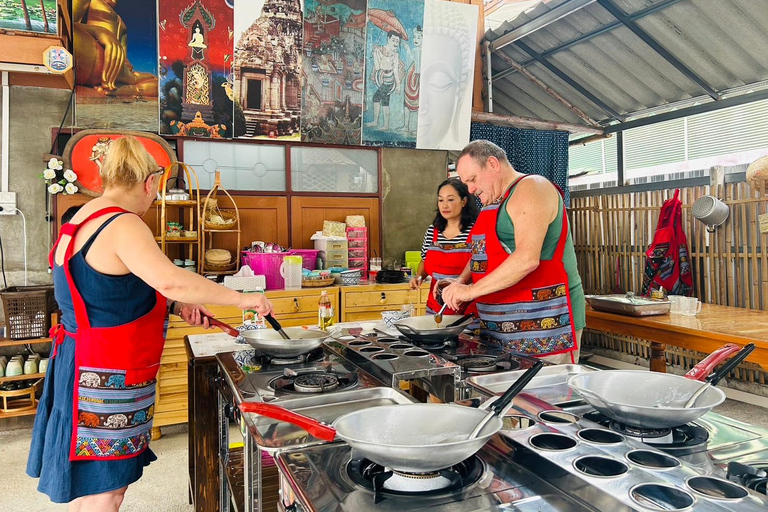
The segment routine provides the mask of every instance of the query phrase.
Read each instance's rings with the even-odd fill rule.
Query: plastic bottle
[[[334,312],[331,300],[326,291],[322,291],[320,299],[318,303],[318,326],[324,331],[334,323]]]

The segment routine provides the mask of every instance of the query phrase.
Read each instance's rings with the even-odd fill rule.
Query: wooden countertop
[[[587,305],[586,318],[587,328],[644,339],[654,342],[710,353],[726,343],[733,343],[743,346],[749,343],[755,343],[757,349],[746,359],[768,369],[768,311],[764,311],[708,304],[703,304],[701,312],[694,316],[687,316],[680,314],[671,314],[640,317],[635,317],[596,311]]]

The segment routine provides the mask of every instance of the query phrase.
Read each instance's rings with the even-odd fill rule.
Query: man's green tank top
[[[583,329],[586,324],[585,298],[581,280],[577,267],[577,263],[572,235],[569,231],[563,255],[563,263],[568,276],[568,282],[571,299],[573,317],[572,321],[576,330]],[[540,259],[547,261],[553,258],[563,225],[563,199],[559,196],[559,208],[557,216],[549,225],[543,244]],[[500,207],[497,219],[497,234],[500,241],[507,252],[512,253],[515,249],[515,239],[514,226],[506,209],[507,199]],[[517,185],[515,184],[510,193],[510,198]]]

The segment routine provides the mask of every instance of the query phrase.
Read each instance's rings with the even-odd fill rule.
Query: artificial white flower
[[[64,189],[67,194],[73,194],[77,192],[78,188],[72,183],[67,183]]]
[[[53,169],[45,169],[43,175],[44,179],[48,180],[50,179],[54,179],[56,176],[56,171]]]
[[[63,176],[67,181],[71,183],[75,181],[77,179],[77,175],[72,170],[68,169],[64,172]]]
[[[57,158],[51,158],[48,163],[48,165],[47,165],[49,169],[55,169],[59,166],[59,162]]]
[[[57,183],[54,183],[48,187],[48,192],[52,194],[56,194],[64,190],[62,186]]]

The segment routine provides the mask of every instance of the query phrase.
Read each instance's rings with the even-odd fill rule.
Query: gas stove
[[[588,511],[594,510],[584,503],[565,496],[547,483],[508,461],[504,455],[508,448],[495,436],[483,449],[459,464],[432,474],[411,474],[392,471],[361,457],[346,444],[323,445],[296,452],[282,453],[275,457],[281,477],[281,499],[279,509],[297,512],[357,512],[366,510],[399,511],[433,510],[448,511],[521,511],[562,512],[579,510]]]

